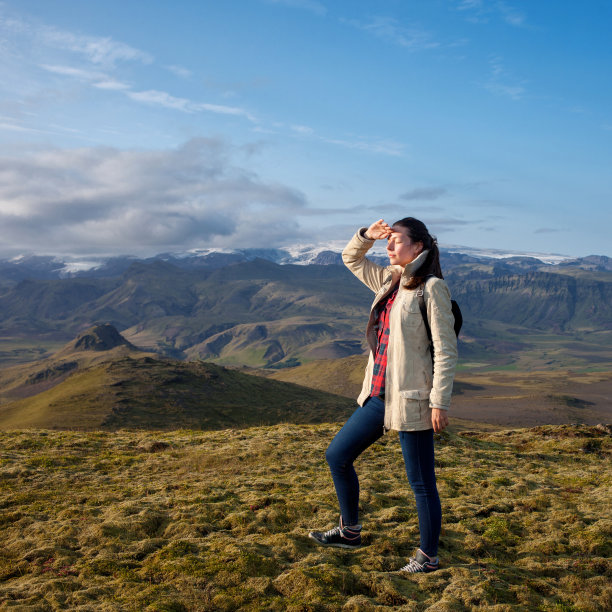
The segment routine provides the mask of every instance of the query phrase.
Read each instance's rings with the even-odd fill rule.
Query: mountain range
[[[230,264],[262,259],[279,264],[307,265],[312,264],[341,264],[340,252],[343,246],[339,240],[328,244],[299,245],[292,248],[198,249],[183,252],[163,253],[144,259],[129,255],[108,257],[45,256],[26,254],[7,259],[0,259],[0,286],[26,279],[43,279],[89,277],[114,277],[124,272],[135,262],[165,261],[180,268],[191,269],[202,267],[223,267]],[[606,256],[594,255],[578,258],[552,254],[506,252],[494,249],[485,250],[458,246],[441,248],[442,259],[453,260],[455,256],[464,255],[484,262],[496,260],[512,267],[537,267],[543,264],[576,267],[588,270],[612,270],[612,259]],[[377,245],[370,253],[382,263],[386,264],[385,249]]]
[[[341,265],[339,252],[319,251],[316,258],[327,263],[279,264],[249,252],[230,252],[209,252],[180,257],[162,256],[148,260],[112,260],[103,267],[81,271],[68,278],[53,278],[50,261],[41,259],[5,262],[0,270],[0,364],[19,363],[48,355],[94,324],[111,323],[135,346],[174,358],[259,367],[288,367],[318,359],[346,357],[364,352],[363,328],[372,294]],[[462,362],[526,367],[558,365],[587,366],[610,361],[610,333],[612,329],[612,273],[608,257],[594,257],[548,265],[528,256],[500,259],[444,252],[441,261],[454,298],[461,304],[465,322],[459,342]],[[277,253],[274,249],[256,254]]]

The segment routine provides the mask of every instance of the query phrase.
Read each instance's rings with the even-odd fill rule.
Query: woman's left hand
[[[447,415],[447,411],[442,409],[432,408],[431,411],[431,417],[433,428],[435,433],[440,433],[448,426],[449,422]]]

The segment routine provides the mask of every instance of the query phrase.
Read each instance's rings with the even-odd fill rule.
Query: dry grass
[[[595,371],[542,368],[528,368],[524,371],[480,370],[478,366],[487,364],[465,364],[472,369],[462,369],[456,374],[452,407],[452,415],[473,421],[491,423],[504,427],[523,427],[547,424],[580,423],[593,425],[612,421],[612,408],[609,399],[612,388],[612,370],[607,363]],[[272,372],[257,372],[270,378],[299,384],[355,399],[360,394],[367,357],[354,355],[343,359],[317,361],[304,365]]]
[[[413,551],[419,539],[414,504],[405,476],[396,434],[388,434],[359,460],[366,545],[356,552],[319,548],[306,537],[309,528],[331,528],[337,521],[337,504],[322,453],[339,425],[282,425],[210,432],[52,432],[39,430],[0,432],[0,538],[0,609],[13,610],[379,610],[526,610],[591,611],[612,609],[612,526],[609,470],[612,439],[608,430],[585,426],[548,426],[527,430],[445,433],[436,446],[444,520],[440,551],[442,568],[434,574],[404,577],[394,573]]]

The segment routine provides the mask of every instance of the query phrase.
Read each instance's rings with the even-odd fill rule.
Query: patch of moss
[[[440,443],[437,475],[444,512],[440,546],[441,570],[431,575],[400,575],[395,573],[414,552],[420,538],[412,493],[405,476],[401,451],[394,434],[386,437],[361,457],[356,466],[362,482],[363,547],[353,552],[317,547],[307,536],[309,530],[331,528],[338,520],[337,500],[323,454],[338,425],[281,425],[238,430],[155,432],[54,432],[26,431],[0,434],[3,464],[0,493],[2,552],[0,556],[0,596],[18,606],[43,609],[77,609],[81,607],[150,610],[360,610],[397,608],[417,610],[528,609],[598,610],[612,608],[609,503],[610,476],[605,471],[612,447],[610,436],[594,427],[550,427],[527,430],[450,433]],[[137,451],[150,442],[168,445],[162,453]],[[576,453],[589,440],[600,441],[597,452]]]

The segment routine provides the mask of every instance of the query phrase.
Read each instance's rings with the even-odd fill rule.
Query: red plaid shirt
[[[389,317],[392,305],[397,295],[399,284],[392,293],[388,297],[385,303],[378,305],[379,311],[377,326],[377,331],[378,339],[374,362],[370,397],[384,396],[385,388],[385,378],[387,362],[387,350],[389,335]]]

